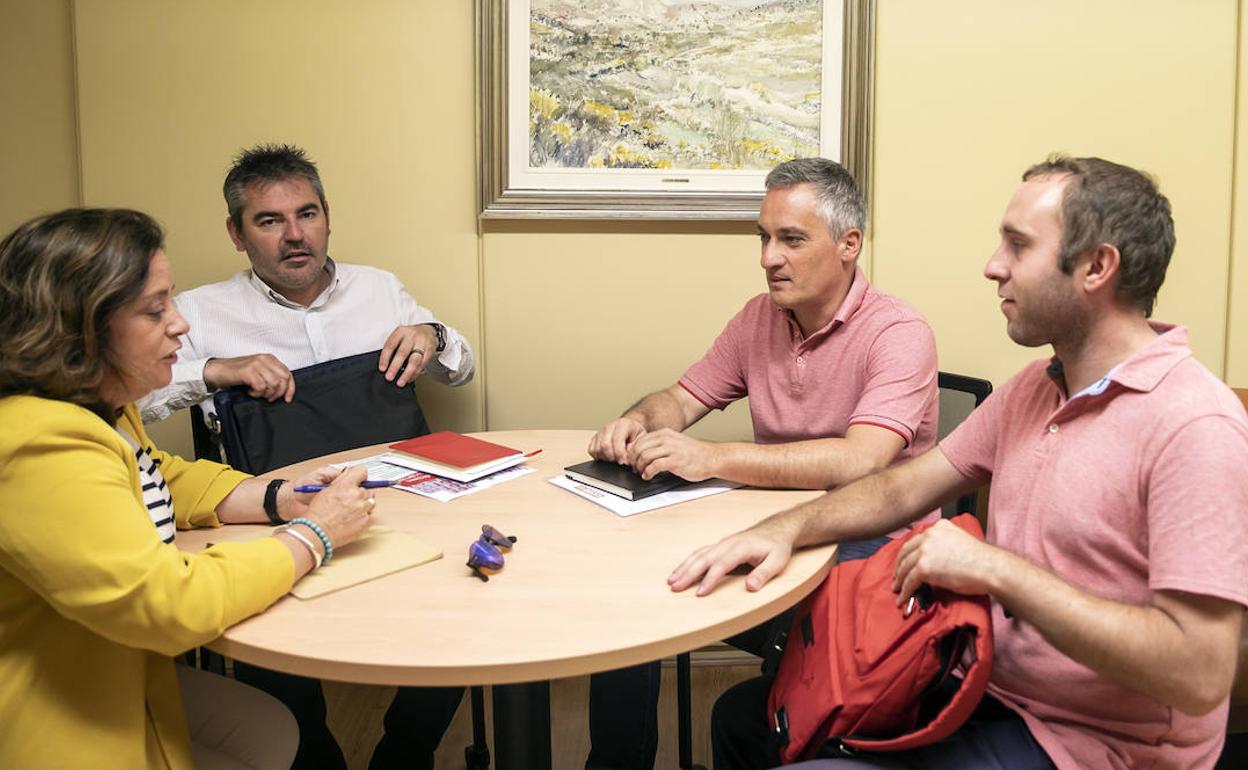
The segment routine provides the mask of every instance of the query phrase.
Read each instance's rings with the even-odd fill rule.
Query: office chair
[[[992,392],[992,384],[986,380],[938,371],[939,407],[938,440],[942,439]],[[692,757],[691,692],[691,653],[682,653],[676,656],[678,713],[678,756],[680,770],[704,770],[702,766],[693,764]],[[972,492],[942,507],[942,515],[947,518],[962,512],[978,515],[977,492]]]
[[[1238,664],[1230,698],[1226,741],[1214,770],[1237,770],[1248,766],[1248,625],[1241,630]],[[1244,407],[1248,411],[1248,388],[1232,388]]]
[[[1248,628],[1241,631],[1240,652],[1236,676],[1230,698],[1226,740],[1214,770],[1239,770],[1248,766],[1248,637]]]
[[[992,385],[990,381],[962,375],[943,372],[938,372],[939,406],[939,416],[937,432],[937,441],[942,440],[992,393]],[[978,502],[978,494],[976,490],[942,506],[942,516],[948,518],[963,512],[970,513],[979,519]]]

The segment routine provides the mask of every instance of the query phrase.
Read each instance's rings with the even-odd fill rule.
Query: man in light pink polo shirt
[[[671,387],[647,396],[593,436],[588,451],[594,458],[630,465],[647,479],[665,470],[692,481],[718,477],[756,486],[822,489],[838,486],[934,446],[937,417],[937,370],[934,337],[925,320],[910,306],[873,288],[857,265],[865,223],[865,207],[856,182],[844,168],[828,159],[810,158],[783,163],[769,173],[757,226],[768,291],[749,300],[704,355]],[[592,676],[589,715],[592,748],[586,768],[651,768],[657,740],[657,705],[660,671],[658,662]],[[709,413],[748,395],[755,442],[713,443],[686,436],[683,431]],[[769,633],[765,626],[732,642],[760,654]],[[878,549],[880,540],[859,546]]]
[[[768,292],[750,299],[727,326],[701,360],[692,365],[675,385],[647,396],[595,434],[588,448],[594,458],[630,465],[647,479],[665,470],[692,481],[718,477],[758,486],[825,489],[842,484],[934,446],[937,416],[936,355],[933,335],[925,320],[913,308],[871,286],[857,264],[865,222],[865,209],[856,182],[838,163],[812,157],[781,164],[768,175],[758,225]],[[711,411],[748,396],[755,442],[719,443],[696,440],[682,432]]]
[[[1235,396],[1191,355],[1185,329],[1147,321],[1175,244],[1169,203],[1144,174],[1100,159],[1054,158],[1027,171],[1001,222],[1001,243],[984,271],[996,283],[1010,338],[1025,346],[1053,345],[1054,357],[1027,367],[998,390],[935,450],[777,516],[691,555],[668,579],[674,591],[699,583],[698,594],[707,594],[739,564],[757,565],[744,582],[755,591],[784,567],[793,547],[876,535],[923,513],[935,502],[990,480],[991,493],[986,544],[942,521],[907,544],[898,557],[894,587],[900,605],[923,583],[992,598],[996,658],[988,695],[972,719],[948,740],[922,749],[870,758],[814,760],[810,767],[1093,769],[1159,767],[1201,770],[1214,767],[1223,742],[1243,611],[1248,599],[1248,418]],[[755,679],[721,696],[713,723],[717,770],[776,764],[759,720],[767,685]]]

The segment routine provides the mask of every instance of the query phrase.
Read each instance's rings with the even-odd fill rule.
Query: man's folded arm
[[[906,440],[894,430],[873,425],[855,424],[850,426],[844,438],[819,439],[767,445],[739,442],[719,444],[717,450],[720,457],[716,476],[748,485],[804,489],[827,489],[843,485],[887,467],[906,446]]]
[[[637,420],[648,431],[652,431],[667,428],[681,432],[695,423],[709,412],[710,408],[698,401],[692,394],[679,384],[675,384],[663,390],[650,394],[629,408],[621,417]]]
[[[1031,623],[1061,652],[1127,687],[1144,693],[1191,716],[1209,713],[1227,697],[1234,677],[1239,636],[1244,607],[1227,599],[1175,591],[1158,591],[1149,605],[1138,606],[1099,597],[1010,552],[1002,551],[1006,564],[991,591],[1018,621]]]
[[[142,419],[146,423],[159,421],[167,418],[175,411],[200,403],[207,398],[209,391],[203,380],[203,369],[209,359],[180,360],[172,367],[173,375],[169,385],[151,392],[138,401]]]

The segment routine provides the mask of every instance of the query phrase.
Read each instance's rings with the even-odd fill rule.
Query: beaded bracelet
[[[331,561],[333,554],[333,546],[328,536],[321,527],[309,519],[302,517],[298,517],[290,520],[289,524],[303,524],[313,531],[321,540],[325,550],[324,556],[322,560],[322,564],[327,564]]]
[[[314,563],[313,569],[319,568],[323,562],[322,555],[314,546],[311,540],[301,533],[292,529],[288,525],[282,527],[282,531],[290,535],[303,544],[308,550],[312,556]]]

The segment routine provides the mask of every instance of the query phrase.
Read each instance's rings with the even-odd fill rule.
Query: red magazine
[[[389,446],[391,450],[427,460],[445,466],[465,470],[522,454],[519,450],[476,438],[449,431],[440,431],[426,435],[396,443]]]

